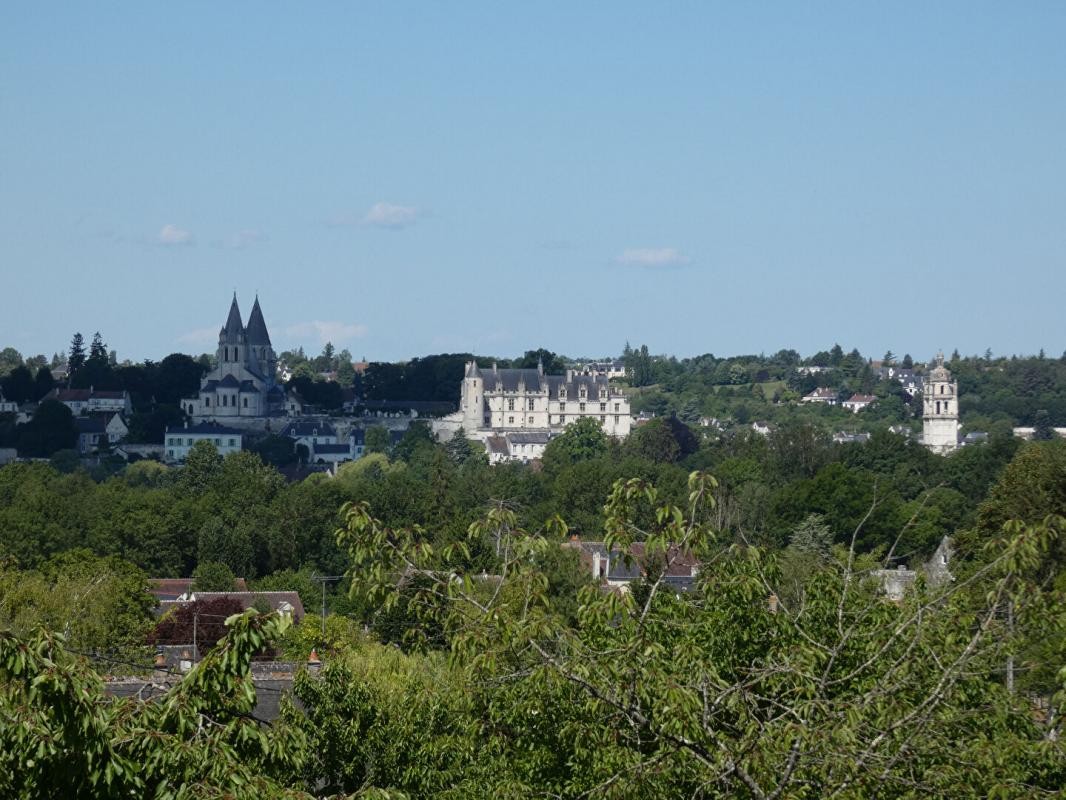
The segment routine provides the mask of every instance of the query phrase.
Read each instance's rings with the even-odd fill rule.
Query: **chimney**
[[[492,365],[493,374],[496,375],[497,373],[497,363],[494,361]]]

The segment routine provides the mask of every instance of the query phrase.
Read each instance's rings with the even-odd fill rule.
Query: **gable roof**
[[[184,595],[188,595],[192,591],[193,578],[149,578],[149,592],[159,601],[173,601]],[[235,578],[236,591],[246,592],[248,588],[245,578]]]
[[[317,436],[328,436],[337,437],[336,431],[332,424],[327,421],[301,421],[292,421],[281,431],[281,435],[293,438],[301,438]]]
[[[165,434],[178,433],[230,435],[243,435],[244,431],[212,422],[203,422],[198,424],[186,425],[168,426]]]

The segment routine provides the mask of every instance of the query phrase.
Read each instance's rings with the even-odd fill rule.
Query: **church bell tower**
[[[958,447],[958,381],[952,381],[951,373],[944,365],[944,359],[942,351],[936,358],[936,365],[926,377],[923,388],[923,444],[932,451],[943,455],[955,451]]]

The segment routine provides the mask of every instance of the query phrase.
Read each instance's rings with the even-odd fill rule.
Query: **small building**
[[[857,393],[852,395],[849,399],[843,402],[842,406],[853,413],[857,413],[874,404],[877,400],[876,396],[867,394],[861,394]]]
[[[485,442],[486,451],[490,464],[500,463],[506,461],[513,461],[525,463],[541,459],[545,449],[552,437],[549,431],[530,431],[526,432],[516,432],[488,437]]]
[[[160,612],[165,613],[172,609],[198,601],[212,600],[224,597],[234,599],[241,603],[243,609],[257,608],[274,611],[289,617],[295,625],[305,616],[305,610],[299,595],[296,591],[249,591],[205,592],[190,590],[172,600],[162,600],[159,604]]]
[[[648,577],[649,573],[656,575],[662,574],[663,583],[678,593],[689,592],[694,586],[701,565],[693,553],[671,544],[665,552],[654,558],[648,554],[644,542],[635,542],[629,546],[628,553],[617,546],[609,550],[603,541],[584,541],[573,535],[563,547],[577,550],[582,565],[596,581],[601,582],[606,588],[626,592],[633,581]]]
[[[819,387],[803,397],[800,402],[809,403],[822,403],[828,405],[834,405],[838,404],[838,393],[834,390],[827,387]]]
[[[122,442],[127,437],[129,430],[120,413],[111,414],[94,414],[90,416],[75,416],[74,421],[78,436],[77,449],[83,456],[96,451],[102,447],[116,444]]]
[[[843,444],[864,443],[869,441],[871,434],[867,432],[853,433],[845,432],[841,431],[834,434],[832,438],[833,442],[839,444]]]
[[[302,444],[308,448],[310,453],[316,446],[329,444],[334,445],[339,441],[337,431],[330,422],[323,420],[316,420],[311,417],[290,422],[281,430],[280,435],[293,439],[298,444]]]
[[[763,436],[769,436],[774,431],[774,427],[770,423],[761,421],[753,421],[751,425],[752,430],[756,433]]]
[[[18,403],[6,400],[1,389],[0,390],[0,413],[7,413],[18,414]]]
[[[130,414],[132,410],[132,405],[129,393],[124,390],[118,391],[100,390],[90,389],[66,389],[56,388],[49,392],[45,399],[57,400],[67,405],[75,416],[96,413],[115,413]]]
[[[171,426],[166,429],[164,441],[166,460],[174,462],[184,461],[193,445],[199,441],[209,441],[218,451],[221,456],[241,451],[243,442],[243,431],[213,422],[204,422],[191,425],[187,423],[183,426]]]

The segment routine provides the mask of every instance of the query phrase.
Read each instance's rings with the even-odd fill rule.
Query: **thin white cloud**
[[[166,224],[161,229],[157,235],[155,243],[166,246],[180,246],[193,244],[194,238],[191,232],[176,225],[172,224]]]
[[[656,269],[680,266],[690,263],[690,259],[674,247],[666,247],[664,248],[632,248],[624,250],[615,260],[618,264],[628,266],[636,266],[651,269]]]
[[[177,342],[185,344],[200,345],[206,345],[217,341],[218,335],[218,328],[207,327],[189,331],[177,337]]]
[[[373,205],[360,221],[363,226],[387,228],[402,228],[413,224],[419,218],[419,209],[413,206],[398,205],[386,202],[378,202]]]
[[[329,341],[336,344],[364,336],[367,332],[367,327],[362,324],[315,320],[296,324],[288,327],[285,332],[290,338],[297,339],[316,337],[322,345]]]

